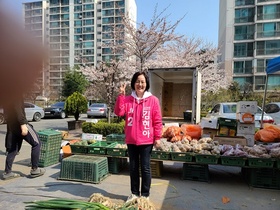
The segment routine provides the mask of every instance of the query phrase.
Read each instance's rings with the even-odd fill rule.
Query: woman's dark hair
[[[142,72],[138,71],[140,72],[136,72],[133,76],[131,80],[131,86],[132,90],[135,90],[135,84],[137,80],[138,76],[143,75],[144,75],[146,82],[146,87],[145,91],[148,91],[150,87],[149,77],[147,73],[146,72]]]

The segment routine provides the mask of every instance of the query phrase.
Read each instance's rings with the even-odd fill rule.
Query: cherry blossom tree
[[[147,67],[158,68],[187,67],[196,67],[201,72],[202,78],[202,90],[214,92],[221,87],[223,88],[227,87],[230,83],[228,79],[225,74],[224,70],[219,68],[219,66],[216,60],[218,53],[219,55],[218,48],[214,47],[212,43],[206,43],[200,38],[189,38],[185,36],[168,43],[168,44],[163,46],[156,51],[150,58],[147,62]]]

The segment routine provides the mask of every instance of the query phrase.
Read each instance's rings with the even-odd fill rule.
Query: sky
[[[206,42],[211,43],[216,47],[218,43],[218,34],[219,12],[219,0],[136,0],[137,8],[137,22],[139,23],[143,22],[147,25],[149,25],[154,13],[157,4],[157,11],[160,12],[166,9],[163,15],[168,15],[167,21],[174,23],[178,20],[184,17],[183,19],[177,27],[175,32],[181,35],[185,35],[189,37],[193,37],[202,38]],[[11,11],[18,15],[19,18],[21,18],[21,13],[22,3],[27,2],[31,2],[34,0],[0,0],[6,6],[13,9]]]

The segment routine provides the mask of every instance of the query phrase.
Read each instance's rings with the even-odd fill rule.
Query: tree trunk
[[[74,115],[75,120],[78,121],[79,117],[79,112],[77,108],[76,111]]]

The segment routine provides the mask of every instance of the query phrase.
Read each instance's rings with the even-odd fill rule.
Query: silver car
[[[227,102],[223,103],[219,103],[214,106],[211,111],[210,110],[206,117],[208,118],[211,117],[221,117],[225,118],[236,119],[236,109],[237,103],[235,102]],[[255,127],[260,129],[261,121],[262,110],[259,106],[257,112],[255,115]],[[263,123],[269,123],[274,124],[274,119],[266,113],[264,113],[263,119]]]
[[[24,102],[24,108],[26,115],[27,120],[30,121],[40,121],[44,116],[44,110],[43,108],[36,105],[28,102]]]
[[[88,118],[95,117],[107,117],[107,108],[108,110],[107,104],[103,103],[95,103],[91,104],[88,108],[87,112],[87,116]]]
[[[42,120],[40,119],[44,117],[44,112],[43,108],[36,105],[28,102],[24,102],[24,108],[26,116],[26,119],[29,121],[37,121],[35,122]],[[0,124],[4,124],[6,122],[3,108],[0,108]]]

